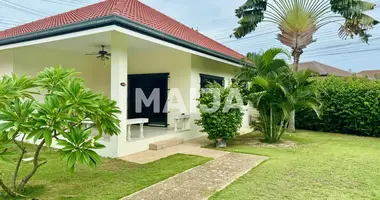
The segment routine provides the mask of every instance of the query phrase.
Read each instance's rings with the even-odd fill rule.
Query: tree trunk
[[[290,133],[294,133],[296,132],[295,125],[295,110],[294,110],[292,111],[291,111],[289,120],[288,131]]]
[[[33,168],[31,172],[22,180],[18,187],[17,192],[21,192],[23,191],[25,186],[28,182],[34,175],[37,172],[38,168],[47,163],[46,162],[46,161],[39,164],[39,158],[40,152],[42,149],[45,143],[45,140],[42,140],[40,144],[38,146],[35,153],[33,163]]]
[[[1,178],[0,179],[0,186],[9,196],[14,197],[26,197],[22,195],[15,192],[6,186]]]
[[[21,144],[17,144],[19,143],[15,140],[17,139],[13,139],[14,142],[18,147],[21,151],[21,153],[17,163],[16,166],[13,176],[12,181],[13,190],[16,191],[17,189],[16,182],[18,174],[22,161],[22,159],[23,159],[26,152],[25,148],[23,146],[23,142],[25,138],[26,135],[24,135],[21,141]]]
[[[298,71],[299,63],[299,61],[300,57],[303,52],[303,50],[301,49],[296,49],[298,48],[294,49],[293,50],[292,54],[294,62],[293,65],[293,71],[296,72]]]
[[[302,49],[297,49],[297,48],[293,50],[292,55],[294,60],[293,67],[293,71],[296,72],[298,71],[299,64],[299,60],[302,53],[303,53]],[[288,132],[290,133],[294,133],[296,132],[295,125],[295,110],[293,110],[292,112],[291,110],[290,116],[288,128]]]

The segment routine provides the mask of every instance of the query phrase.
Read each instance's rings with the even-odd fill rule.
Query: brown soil
[[[267,143],[263,142],[263,137],[259,135],[258,135],[246,134],[248,135],[243,135],[230,142],[234,145],[247,145],[257,147],[264,147],[283,148],[292,148],[297,147],[297,143],[293,141],[287,140],[283,140],[278,143]]]
[[[271,144],[269,143],[265,143],[259,140],[253,140],[255,141],[250,141],[246,143],[247,145],[259,147],[271,147],[288,148],[292,148],[297,147],[297,144],[295,142],[291,141],[281,141],[278,143]]]

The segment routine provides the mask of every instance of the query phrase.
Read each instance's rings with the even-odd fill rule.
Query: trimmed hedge
[[[317,78],[313,84],[316,88],[323,104],[321,120],[319,119],[312,110],[304,109],[297,111],[296,116],[296,127],[300,129],[305,129],[329,132],[338,132],[342,133],[369,136],[380,137],[380,81],[373,81],[363,78],[351,77],[347,78],[331,76],[326,78]]]

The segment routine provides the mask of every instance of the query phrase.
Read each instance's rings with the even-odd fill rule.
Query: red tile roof
[[[378,78],[376,77],[380,75],[380,70],[364,70],[358,73],[357,74],[363,77],[366,77],[371,80],[375,80]]]
[[[203,35],[197,31],[190,28],[171,18],[144,4],[137,0],[108,0],[84,7],[64,13],[49,17],[0,32],[0,40],[16,36],[20,36],[25,34],[32,33],[66,25],[106,16],[117,15],[136,22],[147,26],[186,41],[231,57],[237,59],[243,58],[243,55]]]
[[[344,77],[348,77],[353,75],[352,73],[344,70],[340,69],[324,64],[314,61],[310,62],[299,63],[299,68],[300,70],[304,70],[309,69],[317,73],[322,76],[331,75],[341,76]]]

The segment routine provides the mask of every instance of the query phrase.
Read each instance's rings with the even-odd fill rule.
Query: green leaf
[[[69,171],[73,172],[74,170],[75,165],[76,161],[76,153],[71,153],[69,157],[68,158],[67,162],[67,166],[69,170]]]
[[[13,123],[9,122],[8,123],[4,123],[0,124],[0,134],[10,128],[13,127]]]
[[[99,164],[100,164],[101,160],[100,161],[100,157],[95,151],[89,150],[87,152],[90,158],[95,166]]]
[[[90,156],[86,153],[81,154],[83,155],[83,160],[85,165],[90,166],[90,162],[91,162]]]
[[[46,129],[43,131],[43,136],[46,142],[47,146],[48,146],[50,147],[52,143],[52,135],[53,133]]]
[[[18,131],[14,129],[10,129],[8,133],[8,139],[12,139],[15,138]]]
[[[91,148],[94,149],[102,149],[106,147],[105,145],[95,142],[93,147]]]

